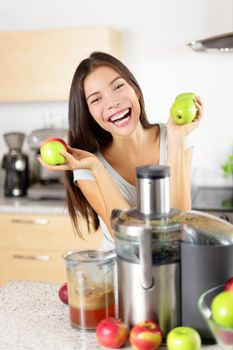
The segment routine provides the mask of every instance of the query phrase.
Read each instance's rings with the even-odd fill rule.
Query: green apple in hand
[[[185,98],[195,100],[196,96],[196,94],[191,92],[189,93],[182,93],[176,96],[175,102],[176,101],[182,99],[187,99]]]
[[[229,290],[225,291],[223,291],[216,295],[213,300],[211,304],[212,317],[215,322],[219,325],[223,327],[233,328],[233,292]]]
[[[173,329],[168,333],[166,342],[168,350],[200,350],[201,348],[201,338],[198,332],[194,329],[190,327],[185,326],[181,326]]]
[[[40,149],[40,152],[42,160],[46,163],[50,165],[59,165],[64,164],[66,160],[64,156],[60,153],[67,150],[67,145],[63,139],[53,137],[45,140],[42,145]]]
[[[197,108],[195,104],[195,100],[196,96],[194,93],[182,93],[177,96],[171,108],[171,116],[173,120],[176,124],[186,124],[190,123],[195,119],[197,112]]]

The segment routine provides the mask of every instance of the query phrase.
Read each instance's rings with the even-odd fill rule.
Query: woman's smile
[[[127,124],[128,124],[129,121],[131,116],[131,110],[132,109],[128,108],[124,110],[116,113],[112,115],[108,118],[108,122],[117,126],[123,126]]]

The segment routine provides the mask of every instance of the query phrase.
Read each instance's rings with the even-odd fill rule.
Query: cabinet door
[[[8,214],[6,215],[0,215],[0,224],[1,228],[0,239],[0,248],[7,249],[17,248],[18,249],[42,249],[55,251],[60,250],[64,251],[77,249],[81,250],[88,249],[98,249],[101,243],[102,238],[102,234],[100,230],[96,232],[92,230],[89,234],[84,220],[80,220],[80,229],[85,239],[81,239],[74,231],[70,219],[68,215],[55,216],[51,215],[18,215]]]
[[[4,284],[9,280],[26,280],[39,281],[62,282],[66,281],[66,271],[65,264],[62,258],[62,252],[49,252],[40,250],[36,251],[10,250],[3,251],[3,249],[0,253],[0,285]]]
[[[37,215],[1,214],[0,217],[0,285],[9,280],[29,280],[40,281],[63,282],[66,280],[65,264],[62,258],[62,254],[71,250],[75,250],[98,249],[102,239],[102,233],[100,230],[88,233],[86,224],[82,219],[80,222],[80,228],[85,239],[80,238],[75,234],[68,215],[55,216],[51,215]]]
[[[121,49],[121,37],[119,32],[107,27],[80,27],[76,28],[64,28],[28,31],[20,31],[0,32],[0,102],[47,101],[64,101],[68,100],[69,92],[73,75],[78,64],[92,52],[97,50],[109,52],[120,59]]]

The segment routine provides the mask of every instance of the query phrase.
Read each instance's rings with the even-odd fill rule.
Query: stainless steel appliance
[[[2,168],[5,169],[4,192],[4,196],[16,197],[25,196],[27,193],[27,189],[29,185],[29,179],[28,156],[23,153],[21,149],[25,138],[25,134],[18,132],[10,132],[3,135],[6,142],[9,148],[9,152],[3,156],[2,164]]]
[[[40,148],[43,142],[47,139],[51,137],[56,137],[61,138],[67,141],[67,129],[49,128],[43,128],[41,129],[33,130],[28,136],[28,142],[30,149],[29,161],[30,167],[31,185],[28,191],[28,197],[31,199],[65,199],[65,192],[63,183],[64,177],[64,172],[51,171],[45,168],[41,165],[37,159],[40,153]]]
[[[184,212],[176,210],[170,208],[169,197],[169,186],[170,168],[165,166],[146,166],[137,168],[137,207],[126,211],[114,210],[111,217],[112,226],[115,232],[115,242],[117,257],[119,297],[119,317],[130,326],[142,320],[150,319],[158,321],[166,336],[170,329],[182,324],[188,326],[196,328],[200,333],[204,342],[211,342],[213,338],[197,308],[197,300],[204,291],[216,285],[224,283],[233,273],[233,226],[219,218],[199,212],[191,211]]]

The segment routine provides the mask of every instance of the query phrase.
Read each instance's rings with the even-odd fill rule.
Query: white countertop
[[[20,281],[10,281],[0,289],[0,349],[3,350],[94,350],[104,349],[96,343],[95,332],[82,332],[72,327],[69,321],[69,311],[68,306],[62,303],[58,297],[59,284],[55,283]],[[206,350],[218,350],[218,346],[208,346],[202,348]],[[123,349],[132,349],[129,345]],[[161,350],[166,348],[160,347]]]
[[[65,206],[65,200],[31,200],[26,197],[4,197],[0,191],[0,213],[34,214],[52,214],[56,215],[63,214],[67,214],[67,210]]]

